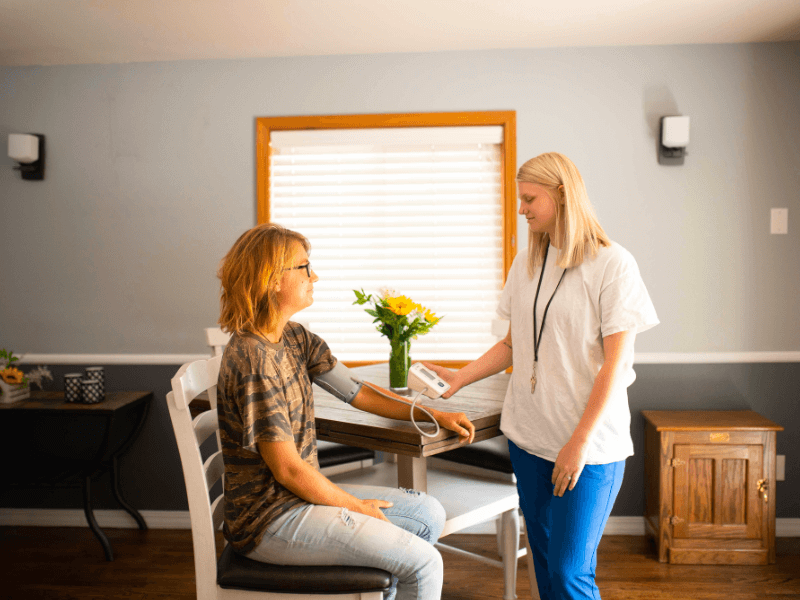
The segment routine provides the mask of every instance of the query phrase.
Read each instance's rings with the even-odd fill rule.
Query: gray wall
[[[23,353],[204,353],[200,328],[216,321],[218,289],[214,268],[238,235],[255,222],[254,117],[284,115],[516,109],[519,161],[555,148],[571,157],[581,169],[600,217],[609,234],[636,256],[663,324],[638,339],[639,352],[770,351],[800,350],[799,296],[800,192],[800,43],[781,44],[577,49],[360,56],[0,69],[0,140],[9,132],[29,131],[47,134],[47,174],[44,182],[25,182],[9,168],[0,169],[0,246],[3,258],[14,257],[14,283],[0,286],[3,313],[1,343]],[[656,160],[658,118],[675,112],[692,116],[690,154],[683,167],[661,167]],[[790,235],[769,236],[769,208],[789,207]]]
[[[662,323],[636,340],[639,352],[800,351],[800,227],[800,43],[770,44],[500,51],[50,67],[0,68],[0,141],[10,132],[35,132],[47,135],[47,170],[44,182],[22,181],[5,155],[0,160],[0,249],[4,274],[0,292],[0,346],[21,353],[205,353],[201,329],[216,322],[218,303],[217,263],[238,235],[255,223],[254,119],[259,116],[286,115],[487,110],[517,110],[519,162],[550,149],[568,154],[581,169],[600,218],[610,236],[635,254]],[[799,434],[797,364],[777,365],[642,365],[631,393],[631,408],[750,407],[786,426],[777,449],[787,455],[788,493],[779,492],[778,516],[800,516],[795,498],[800,488],[791,478],[800,466],[800,454],[784,441]],[[658,117],[671,113],[692,116],[690,154],[682,167],[662,167],[656,161]],[[162,449],[175,453],[167,415],[155,410],[142,439],[131,453],[147,471]],[[164,367],[130,367],[130,384],[165,391]],[[769,235],[769,208],[789,207],[789,235]],[[145,485],[141,505],[147,509],[173,506],[177,494],[151,491]],[[622,502],[614,514],[641,514],[637,493],[628,488],[633,503]]]

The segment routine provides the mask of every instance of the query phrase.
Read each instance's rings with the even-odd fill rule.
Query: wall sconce
[[[660,137],[658,159],[659,163],[663,165],[683,165],[687,147],[689,142],[689,128],[690,120],[689,116],[666,116],[661,118]]]
[[[9,134],[8,141],[8,153],[10,158],[20,163],[15,169],[20,171],[23,179],[30,180],[42,180],[44,176],[45,140],[45,136],[41,134]]]

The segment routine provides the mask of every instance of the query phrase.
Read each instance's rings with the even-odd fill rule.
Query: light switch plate
[[[771,211],[771,229],[770,227],[771,234],[788,234],[788,208],[772,208]]]
[[[776,481],[785,481],[785,455],[776,455]]]

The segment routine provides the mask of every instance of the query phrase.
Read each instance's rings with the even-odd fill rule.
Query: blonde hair
[[[531,183],[544,187],[554,201],[556,210],[556,238],[562,242],[556,264],[564,269],[580,265],[587,253],[594,255],[601,246],[610,246],[610,240],[600,225],[589,199],[584,182],[577,168],[572,161],[562,154],[552,152],[542,154],[525,162],[520,168],[517,175],[517,181]],[[546,249],[550,243],[550,235],[545,232],[529,232],[528,249],[528,273],[532,277],[536,266],[541,263]]]
[[[221,282],[220,315],[218,322],[222,329],[230,333],[248,331],[269,333],[278,325],[279,317],[276,286],[283,272],[290,264],[298,244],[308,251],[311,245],[304,236],[274,223],[265,223],[252,228],[241,235],[221,262],[217,275]]]

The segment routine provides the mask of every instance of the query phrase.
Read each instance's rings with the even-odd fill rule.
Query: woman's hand
[[[553,471],[551,481],[554,485],[554,496],[562,497],[567,489],[573,490],[577,484],[579,478],[586,463],[589,445],[587,441],[571,440],[562,448],[557,457]]]
[[[445,367],[422,361],[423,366],[433,371],[444,381],[450,385],[450,389],[441,395],[441,397],[446,399],[451,397],[454,394],[463,386],[458,375],[458,371],[452,371]]]
[[[436,411],[430,411],[441,427],[456,432],[459,436],[459,443],[471,443],[474,439],[475,427],[464,413],[459,413]]]
[[[389,501],[377,499],[365,499],[360,501],[360,505],[354,509],[356,512],[388,522],[389,520],[380,509],[392,507],[393,503]]]

